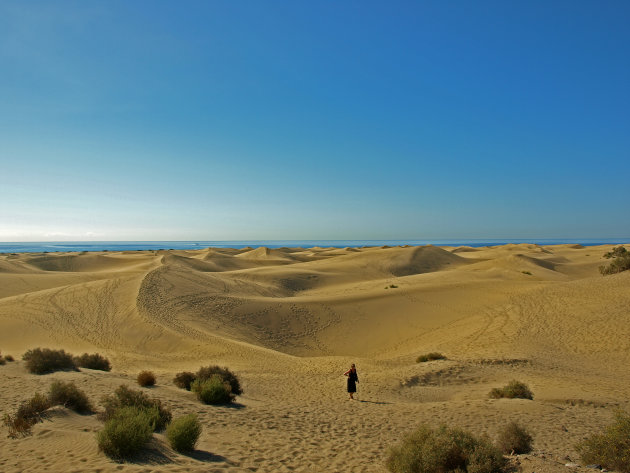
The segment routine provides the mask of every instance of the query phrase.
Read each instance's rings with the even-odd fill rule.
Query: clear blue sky
[[[37,1],[5,0],[0,5],[0,241],[44,240],[335,239],[630,237],[630,185],[630,1],[316,1]]]

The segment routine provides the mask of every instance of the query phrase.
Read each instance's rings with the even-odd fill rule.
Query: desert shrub
[[[0,356],[0,365],[5,365],[6,363],[6,362],[5,358],[1,355]]]
[[[630,414],[618,410],[615,414],[615,421],[605,429],[604,433],[593,435],[576,446],[581,458],[585,464],[599,464],[606,469],[618,471],[622,473],[630,473]]]
[[[104,428],[97,433],[97,440],[99,449],[109,456],[116,459],[121,459],[126,458],[140,451],[143,447],[151,438],[153,430],[150,415],[145,409],[129,406],[119,408],[116,412],[105,424]]]
[[[145,387],[151,386],[155,385],[156,381],[156,378],[152,371],[142,371],[138,374],[137,378],[137,382],[140,386]]]
[[[111,365],[108,359],[97,353],[91,354],[85,353],[80,356],[74,357],[74,361],[77,367],[90,369],[94,370],[109,371],[111,370]]]
[[[171,420],[172,416],[170,410],[163,406],[160,400],[156,398],[151,398],[141,391],[132,390],[121,384],[112,395],[105,396],[100,403],[105,407],[105,411],[98,415],[101,420],[106,421],[114,417],[117,411],[125,407],[134,407],[138,409],[146,411],[152,419],[153,430],[161,432]]]
[[[518,381],[514,380],[507,385],[502,388],[495,388],[491,390],[490,394],[489,394],[491,398],[517,398],[533,400],[533,394],[527,385]]]
[[[209,366],[207,367],[201,367],[196,374],[196,379],[203,381],[211,379],[213,376],[218,375],[221,379],[229,384],[231,388],[231,393],[234,395],[238,395],[242,394],[239,378],[227,368],[221,368],[218,366]]]
[[[51,405],[62,405],[79,413],[90,413],[93,411],[92,406],[86,394],[78,388],[74,383],[70,382],[65,383],[61,381],[54,381],[49,388],[48,398]]]
[[[176,419],[166,428],[166,435],[172,448],[179,452],[185,452],[194,450],[195,446],[202,431],[202,427],[196,415],[194,414],[190,414]]]
[[[72,355],[62,350],[56,350],[36,348],[27,351],[22,357],[26,362],[27,369],[32,373],[37,374],[43,374],[63,370],[77,370]]]
[[[417,363],[425,362],[429,361],[442,360],[447,359],[445,358],[447,357],[440,353],[436,352],[432,352],[427,354],[418,356],[416,360]]]
[[[206,404],[226,404],[232,402],[235,396],[232,394],[230,384],[222,379],[219,375],[214,375],[209,379],[196,379],[191,385],[191,390],[196,393],[199,400]]]
[[[13,356],[11,355],[5,355],[4,358],[4,360],[8,362],[12,362],[15,361]]]
[[[500,430],[497,442],[497,446],[501,449],[502,452],[508,454],[512,453],[519,454],[529,453],[532,449],[532,445],[533,438],[524,427],[515,422],[511,422]]]
[[[394,473],[443,473],[452,472],[485,473],[499,473],[503,470],[505,463],[502,453],[485,437],[477,437],[466,431],[455,428],[450,428],[444,425],[434,429],[426,425],[422,425],[415,431],[405,436],[400,444],[391,448],[386,463],[389,470]]]
[[[178,372],[173,380],[174,384],[181,389],[185,389],[189,391],[191,390],[191,386],[192,382],[196,379],[196,375],[191,372]]]
[[[9,437],[14,438],[31,434],[31,427],[38,422],[40,422],[44,416],[44,412],[51,406],[48,397],[38,393],[36,393],[30,400],[22,402],[14,415],[5,414],[4,423],[9,428]]]
[[[604,253],[604,257],[608,259],[613,259],[608,266],[600,266],[599,270],[602,275],[606,275],[618,273],[623,271],[630,270],[630,252],[623,246],[618,247],[614,247],[612,251],[605,254]]]

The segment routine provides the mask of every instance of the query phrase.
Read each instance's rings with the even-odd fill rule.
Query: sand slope
[[[445,422],[492,435],[510,418],[524,423],[535,435],[535,454],[517,460],[537,471],[565,471],[566,458],[577,459],[573,444],[611,420],[613,408],[629,406],[630,318],[630,273],[601,277],[597,269],[610,247],[510,245],[499,247],[473,248],[427,247],[231,249],[115,253],[0,255],[0,349],[17,357],[36,346],[105,353],[115,365],[111,374],[89,371],[38,376],[27,374],[21,361],[0,366],[2,415],[13,410],[36,390],[45,391],[52,379],[73,379],[96,401],[122,383],[132,385],[138,370],[148,368],[158,373],[158,386],[150,391],[178,413],[198,412],[205,429],[196,453],[190,456],[174,453],[159,434],[147,455],[123,466],[124,471],[383,471],[387,447],[420,422]],[[120,467],[97,451],[94,434],[102,425],[92,416],[81,416],[56,407],[47,421],[37,426],[32,437],[12,441],[0,435],[0,471],[114,471]],[[170,381],[176,372],[209,364],[227,365],[240,375],[246,391],[235,408],[202,406],[190,393],[175,388]],[[528,383],[536,395],[534,401],[487,399],[488,390],[515,378]],[[359,403],[345,401],[343,373],[351,361],[359,365]],[[429,351],[442,351],[449,360],[417,364],[414,358]]]

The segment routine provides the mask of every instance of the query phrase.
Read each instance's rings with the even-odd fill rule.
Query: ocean
[[[417,246],[427,245],[446,246],[464,246],[477,247],[524,243],[544,245],[567,244],[580,244],[586,246],[609,244],[630,244],[630,238],[610,239],[537,239],[455,239],[411,240],[268,240],[228,241],[88,241],[66,242],[0,242],[0,253],[32,253],[57,252],[109,251],[113,252],[128,251],[173,249],[178,250],[189,250],[200,249],[209,247],[222,248],[269,247],[267,248],[296,247],[308,248],[317,247],[337,247],[392,246],[404,245]]]

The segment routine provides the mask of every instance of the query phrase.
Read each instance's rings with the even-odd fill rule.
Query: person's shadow
[[[364,403],[368,403],[381,405],[392,404],[391,402],[379,401],[361,400],[359,400],[359,402]]]

